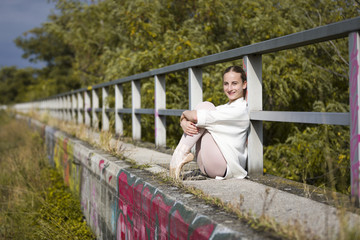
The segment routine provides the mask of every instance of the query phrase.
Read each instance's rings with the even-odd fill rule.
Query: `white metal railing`
[[[61,94],[34,102],[16,104],[15,108],[19,111],[28,111],[33,108],[42,111],[49,111],[53,117],[85,124],[89,126],[98,127],[99,123],[97,113],[101,111],[102,119],[102,130],[109,130],[109,112],[115,112],[115,132],[122,135],[123,131],[123,114],[132,114],[132,139],[141,139],[141,127],[140,120],[141,114],[153,114],[155,119],[155,141],[157,146],[162,146],[166,144],[166,116],[180,116],[184,109],[166,109],[165,80],[166,74],[183,70],[188,70],[189,92],[189,109],[193,109],[202,99],[202,67],[218,63],[230,61],[242,58],[248,81],[248,104],[250,113],[251,127],[248,140],[248,171],[250,175],[263,173],[263,121],[272,121],[306,123],[345,125],[350,125],[351,192],[358,200],[360,195],[359,180],[360,158],[359,144],[360,140],[359,115],[360,78],[359,67],[360,59],[359,55],[360,43],[359,37],[360,23],[360,17],[347,20],[289,35],[215,54],[127,77],[109,82],[102,83],[88,88],[84,88]],[[284,50],[344,37],[348,37],[349,41],[350,85],[350,105],[351,113],[287,112],[280,112],[262,111],[262,54]],[[140,80],[150,77],[154,78],[155,84],[155,109],[141,109]],[[131,108],[123,108],[123,84],[131,81],[131,88],[132,104]],[[109,108],[106,100],[109,86],[115,86],[115,109]],[[102,89],[102,105],[99,109],[99,98],[96,89]]]

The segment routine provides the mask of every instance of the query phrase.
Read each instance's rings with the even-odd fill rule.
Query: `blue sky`
[[[39,27],[42,23],[47,21],[47,17],[55,7],[54,3],[50,3],[46,0],[0,0],[0,68],[4,66],[16,66],[19,68],[30,67],[34,67],[38,68],[44,66],[44,64],[34,64],[23,58],[21,56],[23,52],[22,49],[16,47],[15,43],[13,41],[16,37],[21,36],[23,32],[25,32],[35,27]]]

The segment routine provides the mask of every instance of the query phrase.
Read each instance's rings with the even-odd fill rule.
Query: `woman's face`
[[[247,83],[245,80],[244,84],[241,79],[241,74],[236,72],[230,71],[225,74],[223,78],[223,85],[224,91],[229,100],[229,103],[233,102],[239,98],[243,97],[243,90],[246,89]]]

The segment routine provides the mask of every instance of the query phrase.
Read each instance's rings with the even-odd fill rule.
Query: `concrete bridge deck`
[[[124,159],[122,160],[62,132],[48,128],[40,122],[29,119],[29,124],[41,129],[47,138],[52,138],[50,145],[50,151],[58,166],[70,159],[69,146],[71,142],[75,165],[83,164],[88,173],[85,180],[85,186],[81,185],[81,191],[92,186],[92,190],[86,190],[87,197],[81,197],[90,208],[87,219],[98,213],[91,207],[102,204],[108,193],[104,195],[102,191],[120,191],[120,172],[126,171],[128,178],[133,175],[138,179],[151,185],[155,192],[160,191],[170,198],[175,200],[173,207],[178,203],[196,213],[196,216],[206,216],[207,220],[216,222],[217,229],[224,227],[233,231],[230,239],[272,239],[280,237],[273,231],[280,231],[291,238],[298,239],[337,239],[337,234],[346,233],[348,228],[359,226],[360,220],[359,209],[351,207],[348,197],[340,194],[328,193],[316,188],[268,175],[245,179],[218,180],[210,179],[196,173],[196,163],[192,162],[185,166],[183,173],[185,178],[182,182],[185,188],[175,182],[164,181],[161,176],[168,176],[168,167],[171,157],[171,150],[156,150],[151,144],[137,143],[132,144],[124,140],[111,139],[108,146],[119,150]],[[87,131],[87,138],[99,142],[101,138],[97,132]],[[186,191],[186,187],[201,191],[206,195],[197,196]],[[109,190],[104,190],[102,186],[104,179],[108,179]],[[212,197],[212,201],[226,207],[224,208],[210,204],[207,196]],[[111,224],[114,230],[114,214],[104,214],[112,217]],[[93,195],[98,192],[102,196],[97,201]],[[86,183],[88,178],[97,175],[91,183]],[[105,236],[98,233],[101,239],[109,239]],[[259,230],[254,229],[249,226],[254,224]],[[233,213],[229,213],[225,208],[230,208]],[[220,230],[222,234],[229,230]],[[80,181],[84,182],[84,176],[81,177]],[[244,217],[239,219],[237,213]],[[107,213],[109,206],[104,208]],[[130,164],[124,160],[131,160]],[[269,233],[263,229],[270,229]],[[97,225],[99,220],[95,218]],[[46,146],[49,148],[49,141]],[[140,194],[144,194],[142,189]],[[111,235],[110,239],[115,237]]]
[[[297,229],[311,239],[335,239],[337,234],[347,231],[360,223],[360,209],[353,207],[348,196],[307,185],[266,174],[262,176],[250,177],[246,179],[215,180],[200,175],[195,161],[185,165],[182,173],[183,179],[182,183],[186,186],[200,190],[208,196],[220,199],[223,203],[232,205],[233,209],[238,209],[244,215],[249,214],[255,217],[265,219],[264,226],[278,224],[281,228],[286,229],[290,232]],[[121,149],[123,156],[141,166],[141,171],[156,175],[160,173],[168,176],[168,170],[172,152],[168,149],[155,149],[154,144],[141,142],[131,143],[125,139],[121,140],[112,139],[111,145]],[[234,218],[230,220],[226,217],[218,217],[219,211],[208,212],[210,218],[219,219],[221,223],[234,229],[239,230],[245,234],[245,239],[264,239],[270,237],[266,232],[260,234],[246,226],[238,219]],[[176,187],[169,187],[178,191],[172,194],[179,201],[186,202],[189,206],[192,198],[191,194],[183,193]],[[99,139],[97,135],[92,139]],[[98,134],[93,132],[91,134]]]

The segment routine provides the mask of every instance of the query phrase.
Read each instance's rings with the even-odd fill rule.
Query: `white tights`
[[[206,174],[210,177],[215,178],[217,175],[222,177],[225,175],[227,167],[227,163],[220,150],[218,146],[211,135],[206,129],[200,128],[199,133],[191,136],[184,134],[183,135],[179,143],[180,144],[185,145],[191,149],[196,143],[196,153],[197,163],[202,173]],[[203,102],[198,104],[195,110],[203,109],[210,110],[215,110],[215,106],[209,102]]]

